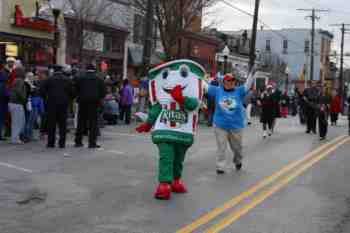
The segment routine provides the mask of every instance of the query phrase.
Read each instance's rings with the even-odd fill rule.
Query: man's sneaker
[[[216,172],[218,175],[221,175],[225,173],[225,171],[223,170],[217,169]]]
[[[238,163],[234,166],[236,166],[236,170],[238,171],[242,169],[242,163]]]
[[[268,136],[272,136],[273,132],[271,129],[268,134]]]
[[[263,133],[263,138],[266,138],[267,136],[267,132],[265,130]]]
[[[320,137],[320,139],[318,140],[322,141],[326,139],[326,137]]]

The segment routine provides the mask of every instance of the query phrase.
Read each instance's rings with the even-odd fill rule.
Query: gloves
[[[152,125],[148,123],[144,123],[140,125],[136,128],[136,131],[139,133],[143,133],[143,132],[145,133],[150,132],[151,128],[152,130]]]
[[[185,97],[182,94],[182,89],[181,85],[177,85],[177,86],[173,88],[173,89],[170,93],[173,99],[181,105],[183,105],[185,101]]]

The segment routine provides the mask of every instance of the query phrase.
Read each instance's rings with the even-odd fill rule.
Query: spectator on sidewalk
[[[90,64],[87,68],[86,74],[76,80],[75,88],[77,93],[77,101],[79,105],[78,119],[78,123],[76,132],[75,143],[75,147],[83,147],[82,139],[83,139],[84,132],[87,128],[89,135],[89,148],[97,148],[101,147],[97,144],[98,124],[98,110],[100,103],[106,95],[106,88],[103,80],[98,77],[97,78],[96,69],[94,65]]]
[[[4,140],[3,130],[5,125],[5,119],[8,109],[8,97],[9,93],[7,89],[6,84],[8,79],[8,75],[4,70],[4,68],[1,68],[0,73],[0,141]]]
[[[104,97],[103,116],[104,120],[110,125],[115,125],[118,123],[119,111],[119,106],[115,96],[113,95],[111,86],[108,86],[107,89],[107,94],[105,98]]]
[[[67,118],[67,114],[68,110],[69,102],[73,95],[73,86],[71,80],[63,74],[63,67],[57,65],[53,67],[53,76],[44,81],[40,91],[42,96],[47,98],[47,107],[48,135],[47,148],[54,148],[56,144],[56,127],[58,124],[59,132],[59,144],[58,142],[60,148],[65,148],[66,144]]]
[[[129,83],[129,80],[127,79],[126,78],[123,82],[123,87],[121,88],[121,92],[120,97],[121,95],[120,105],[121,109],[120,116],[120,121],[125,120],[125,124],[129,125],[130,124],[131,116],[131,110],[133,103],[133,90]]]
[[[23,144],[23,141],[20,140],[20,134],[23,133],[24,128],[25,124],[25,114],[24,107],[26,103],[26,98],[27,94],[24,80],[25,78],[25,71],[23,67],[17,67],[15,70],[16,77],[10,92],[9,106],[9,110],[11,115],[11,144]]]

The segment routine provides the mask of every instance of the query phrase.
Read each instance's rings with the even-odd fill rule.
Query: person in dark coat
[[[332,94],[332,98],[330,108],[331,125],[337,126],[336,125],[338,120],[339,114],[341,111],[341,97],[338,95],[336,90],[333,90]]]
[[[314,132],[312,133],[316,134],[317,111],[317,107],[319,103],[320,92],[319,91],[315,83],[312,83],[310,88],[305,89],[304,91],[303,98],[305,102],[305,108],[306,122],[307,128],[306,133]]]
[[[330,104],[330,99],[325,95],[323,91],[321,91],[319,98],[318,118],[319,132],[320,141],[321,140],[325,140],[328,132],[328,119]]]
[[[262,106],[261,107],[261,113],[260,120],[263,125],[263,138],[267,138],[267,135],[271,136],[273,132],[274,122],[276,115],[275,102],[272,90],[273,87],[269,84],[264,92],[263,92],[258,100],[258,105]],[[267,126],[269,130],[267,133]]]
[[[2,70],[0,72],[0,141],[4,140],[3,135],[3,126],[4,128],[6,114],[8,110],[7,105],[8,107],[8,99],[9,95],[8,91],[6,87],[6,82],[7,84],[8,77],[7,73]]]
[[[56,125],[58,125],[59,131],[59,148],[65,148],[66,143],[67,121],[67,117],[69,102],[73,95],[73,86],[71,80],[63,74],[63,66],[53,66],[54,71],[53,76],[44,81],[40,89],[40,92],[43,97],[47,99],[47,109],[48,131],[48,137],[47,148],[54,148],[56,143]]]
[[[82,141],[85,129],[87,129],[89,133],[89,148],[97,148],[101,147],[97,143],[98,125],[97,127],[98,115],[98,109],[102,100],[106,95],[106,88],[103,80],[97,76],[95,66],[90,64],[87,67],[86,75],[85,73],[82,77],[77,78],[75,83],[77,95],[77,101],[79,106],[78,115],[78,122],[75,140],[75,147],[82,147],[83,145]]]

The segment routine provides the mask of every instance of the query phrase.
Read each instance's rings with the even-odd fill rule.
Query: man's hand
[[[144,123],[140,125],[136,128],[136,131],[139,133],[146,133],[150,132],[151,128],[152,130],[152,125],[148,123]]]
[[[182,89],[181,85],[176,85],[178,86],[174,87],[170,94],[171,94],[172,98],[181,105],[183,105],[185,101],[185,97],[182,94]]]

